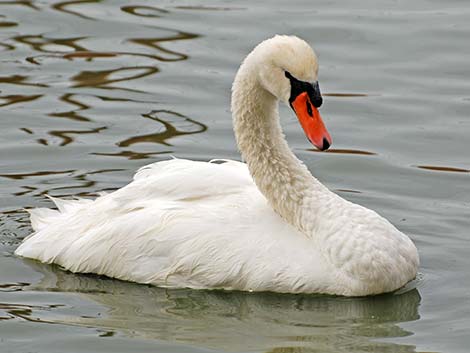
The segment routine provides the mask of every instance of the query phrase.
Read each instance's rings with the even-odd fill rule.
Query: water
[[[466,352],[470,343],[470,282],[469,265],[470,163],[468,159],[470,124],[470,45],[470,4],[462,1],[356,1],[350,4],[338,1],[295,2],[267,1],[221,1],[203,2],[159,1],[22,1],[0,1],[0,194],[0,346],[2,352],[205,352],[209,351],[272,352]],[[204,160],[215,158],[239,158],[232,133],[229,109],[230,85],[241,59],[260,41],[277,33],[296,34],[313,44],[320,58],[320,83],[326,99],[321,112],[334,140],[333,149],[328,153],[313,152],[290,109],[282,107],[283,123],[290,145],[320,180],[346,198],[377,210],[414,239],[421,256],[420,280],[399,293],[369,298],[340,298],[319,296],[236,293],[162,289],[91,276],[77,275],[13,256],[14,249],[31,230],[24,208],[52,206],[45,196],[91,196],[124,186],[139,166],[174,156]]]

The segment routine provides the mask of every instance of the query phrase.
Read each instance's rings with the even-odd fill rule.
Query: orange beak
[[[312,144],[320,150],[326,150],[332,145],[332,140],[325,126],[318,110],[311,102],[307,92],[304,92],[299,94],[291,104],[292,107],[295,112],[302,127],[307,137]]]

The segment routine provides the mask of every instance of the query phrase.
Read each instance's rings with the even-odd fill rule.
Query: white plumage
[[[235,135],[246,164],[234,161],[218,163],[174,159],[145,166],[138,171],[130,184],[112,193],[100,196],[94,200],[54,200],[59,210],[39,209],[31,210],[31,221],[34,231],[16,250],[16,254],[48,263],[55,263],[73,272],[95,273],[130,281],[168,287],[213,288],[260,291],[322,293],[345,295],[366,295],[392,291],[401,287],[416,276],[419,261],[417,251],[410,239],[373,211],[346,201],[324,187],[290,151],[283,137],[277,112],[278,100],[289,101],[290,82],[284,75],[285,70],[308,82],[316,81],[318,66],[315,54],[305,42],[295,37],[277,36],[260,44],[245,60],[238,72],[233,86],[232,103]]]

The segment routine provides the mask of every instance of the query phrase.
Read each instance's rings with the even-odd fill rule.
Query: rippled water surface
[[[0,1],[0,347],[2,352],[204,352],[208,350],[246,352],[468,352],[470,325],[470,158],[470,4],[465,1],[305,1],[101,1],[97,0],[59,1]],[[320,180],[344,197],[379,211],[413,239],[421,255],[420,280],[399,293],[368,298],[340,298],[320,296],[260,294],[161,289],[93,276],[75,275],[61,269],[14,257],[13,251],[31,230],[25,208],[52,206],[46,196],[90,196],[125,185],[139,166],[174,156],[205,160],[213,158],[239,158],[232,133],[229,108],[230,85],[241,59],[260,41],[276,33],[297,34],[313,44],[320,58],[320,83],[326,99],[321,111],[335,142],[329,153],[316,153],[307,142],[290,109],[281,108],[286,134],[294,151]]]

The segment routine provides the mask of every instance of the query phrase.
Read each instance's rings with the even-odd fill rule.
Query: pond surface
[[[197,352],[218,351],[257,352],[468,352],[470,341],[470,66],[470,3],[463,1],[356,1],[352,4],[340,1],[185,1],[48,1],[0,1],[0,342],[1,352]],[[320,180],[347,199],[377,210],[413,239],[421,255],[420,277],[412,286],[395,294],[366,298],[340,298],[323,296],[260,294],[161,289],[98,277],[72,274],[58,268],[14,257],[14,250],[31,229],[25,208],[53,206],[44,194],[65,197],[76,195],[89,197],[124,186],[140,166],[173,156],[203,160],[215,158],[239,158],[232,133],[229,108],[230,86],[241,59],[260,41],[277,33],[296,34],[313,44],[320,58],[320,83],[326,99],[321,112],[335,143],[329,153],[317,153],[310,146],[290,109],[281,108],[286,135],[293,150]]]

